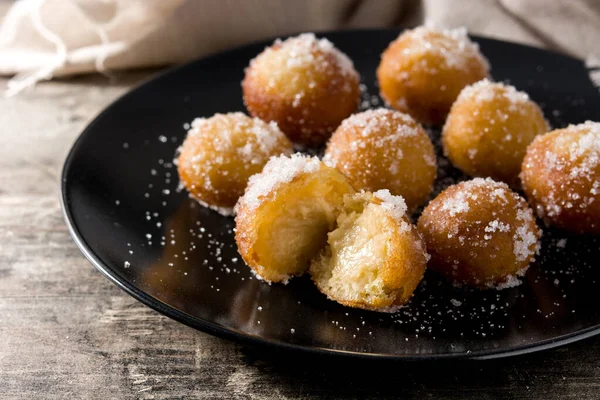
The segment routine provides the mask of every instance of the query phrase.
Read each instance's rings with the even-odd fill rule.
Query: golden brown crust
[[[434,148],[430,138],[420,125],[407,115],[396,111],[385,109],[378,109],[356,114],[345,120],[336,131],[328,143],[324,160],[337,168],[348,177],[356,188],[368,191],[375,191],[388,188],[392,194],[403,196],[409,209],[413,210],[425,201],[431,192],[437,169]]]
[[[341,121],[357,109],[359,96],[358,85],[352,84],[353,90],[341,99],[339,93],[339,87],[325,88],[322,94],[312,96],[305,101],[308,103],[293,106],[293,102],[276,95],[268,95],[261,90],[260,86],[248,78],[243,81],[244,102],[250,114],[268,121],[276,121],[282,130],[293,142],[309,146],[316,146],[326,142]]]
[[[247,69],[242,85],[244,102],[250,114],[268,121],[275,121],[286,135],[294,142],[305,145],[319,145],[326,141],[341,121],[357,109],[360,97],[359,77],[347,57],[331,46],[324,46],[312,36],[308,38],[303,35],[270,47],[253,60]],[[307,53],[296,57],[306,56],[297,62],[292,62],[295,53],[287,48],[292,46],[299,47],[298,52]]]
[[[384,287],[392,292],[394,300],[391,304],[387,305],[380,304],[379,306],[394,308],[405,304],[411,299],[413,294],[424,275],[427,262],[427,255],[425,246],[420,236],[416,227],[406,218],[404,222],[410,226],[410,231],[401,233],[397,228],[392,231],[391,245],[396,249],[388,260],[382,264],[382,278],[384,282]]]
[[[236,208],[236,219],[235,239],[239,252],[246,264],[252,268],[260,263],[260,259],[253,249],[253,244],[255,240],[256,233],[256,225],[251,217],[245,217],[250,214],[247,206],[242,205],[242,206]]]
[[[538,136],[529,146],[522,165],[521,179],[526,196],[541,218],[553,225],[577,233],[600,234],[600,124],[590,122],[562,129],[556,130],[542,136]]]
[[[517,91],[514,87],[483,80],[464,89],[454,103],[444,126],[442,136],[445,153],[453,164],[465,173],[472,176],[490,177],[505,182],[514,187],[518,185],[518,176],[527,147],[536,136],[548,132],[548,127],[541,110],[525,93]]]
[[[310,271],[313,281],[321,292],[327,295],[330,299],[351,307],[384,312],[393,312],[409,301],[423,276],[427,259],[425,247],[417,230],[410,222],[405,214],[400,217],[393,215],[381,205],[382,201],[368,192],[347,197],[343,214],[338,221],[336,229],[330,233],[327,247],[323,251],[320,257],[313,260]],[[365,201],[362,211],[356,209],[356,202]],[[350,254],[350,259],[345,259]]]
[[[517,275],[523,273],[533,259],[538,249],[541,232],[536,225],[533,213],[525,201],[505,184],[486,179],[476,179],[451,186],[438,195],[424,210],[418,222],[418,229],[422,234],[431,257],[428,267],[444,275],[453,281],[480,288],[518,284]]]
[[[250,118],[241,113],[231,113],[227,114],[219,114],[207,119],[197,119],[180,149],[177,161],[178,174],[181,182],[194,198],[215,208],[232,208],[243,193],[249,177],[261,171],[270,157],[282,154],[292,154],[292,144],[279,130],[276,125]]]
[[[389,105],[400,111],[407,112],[422,123],[437,125],[443,122],[453,102],[464,87],[488,76],[489,66],[475,45],[460,31],[443,31],[422,27],[412,30],[406,31],[390,44],[383,54],[377,72],[381,95]]]
[[[323,164],[316,159],[310,159],[317,167],[308,171],[300,171],[273,185],[267,186],[257,199],[254,193],[255,186],[264,185],[267,178],[281,172],[276,166],[271,171],[268,163],[262,173],[252,178],[250,185],[236,207],[236,232],[235,237],[240,255],[258,277],[270,282],[285,282],[293,276],[302,275],[308,267],[310,259],[325,245],[327,232],[332,229],[343,200],[343,194],[355,192],[346,177],[338,171]]]

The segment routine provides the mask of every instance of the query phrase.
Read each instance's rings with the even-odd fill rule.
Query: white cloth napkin
[[[0,75],[15,75],[9,83],[8,95],[13,94],[44,79],[94,71],[103,72],[114,70],[156,66],[178,63],[255,40],[294,32],[366,27],[412,26],[428,21],[442,27],[466,26],[470,32],[544,47],[590,60],[590,65],[600,66],[600,0],[420,0],[98,0],[21,0],[14,3],[0,26]]]

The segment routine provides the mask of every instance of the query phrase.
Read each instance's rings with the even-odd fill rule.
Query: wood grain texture
[[[422,364],[359,362],[274,353],[240,346],[193,330],[158,314],[134,300],[111,284],[86,261],[70,238],[59,207],[59,175],[63,160],[72,142],[90,119],[114,99],[151,72],[121,74],[114,84],[99,76],[41,84],[35,91],[10,99],[0,99],[0,270],[0,399],[177,399],[181,398],[250,399],[341,398],[468,399],[600,399],[600,336],[558,349],[501,361]]]

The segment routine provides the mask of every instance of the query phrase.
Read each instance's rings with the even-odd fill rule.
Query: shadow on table
[[[442,398],[446,399],[491,398],[505,398],[510,395],[549,399],[576,398],[597,398],[597,373],[591,365],[598,365],[594,355],[600,347],[600,338],[595,338],[558,349],[504,359],[481,361],[466,360],[462,361],[407,362],[345,359],[326,356],[310,356],[285,352],[267,352],[263,349],[247,348],[243,350],[248,366],[257,369],[257,380],[252,385],[260,385],[263,378],[265,383],[277,383],[282,396],[301,393],[307,397],[358,397],[371,396],[377,398]]]

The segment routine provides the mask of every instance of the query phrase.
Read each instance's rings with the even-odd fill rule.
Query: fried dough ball
[[[388,109],[376,109],[356,114],[343,121],[330,140],[325,153],[324,161],[337,168],[349,178],[355,188],[370,191],[389,189],[392,194],[403,196],[409,209],[412,210],[424,202],[430,194],[437,170],[434,148],[429,137],[419,124],[406,114]]]
[[[324,143],[342,120],[350,115],[357,109],[360,97],[359,78],[351,60],[326,39],[317,39],[313,33],[307,33],[282,41],[278,40],[251,61],[242,84],[244,102],[250,114],[268,121],[275,121],[286,135],[293,141],[303,145],[318,145]]]
[[[439,272],[455,282],[479,288],[493,287],[500,289],[521,284],[517,277],[523,275],[539,249],[539,239],[542,234],[536,224],[533,212],[524,199],[514,192],[504,183],[497,182],[489,178],[475,178],[449,187],[437,196],[424,210],[418,222],[418,228],[422,234],[431,257],[429,268]]]
[[[549,128],[538,105],[530,99],[526,93],[518,91],[512,86],[491,82],[485,79],[463,89],[452,107],[444,127],[442,135],[444,151],[454,165],[468,175],[488,177],[505,182],[512,186],[516,186],[527,147],[536,136],[548,132]]]
[[[489,64],[485,57],[480,53],[478,45],[469,39],[464,28],[449,30],[443,30],[422,26],[415,29],[403,32],[383,53],[377,72],[381,95],[391,107],[408,113],[421,122],[434,125],[441,124],[461,90],[467,85],[479,81],[489,75]]]
[[[259,277],[269,282],[287,282],[291,277],[301,275],[308,269],[310,260],[319,252],[326,242],[328,232],[333,229],[337,217],[343,204],[343,195],[356,192],[345,176],[337,170],[327,166],[318,159],[295,154],[290,157],[282,156],[270,160],[265,166],[262,172],[250,178],[248,188],[236,206],[236,240],[240,254],[244,260]]]
[[[233,206],[244,192],[249,177],[261,171],[270,157],[282,154],[291,154],[293,151],[291,143],[279,129],[275,123],[267,123],[257,118],[251,118],[240,112],[224,114],[216,114],[210,118],[198,118],[194,120],[183,144],[179,149],[179,155],[176,161],[180,180],[192,196],[201,203],[225,215],[231,215]]]
[[[522,166],[521,178],[525,194],[540,217],[552,225],[578,233],[600,234],[600,123],[588,121],[582,124],[570,126],[564,129],[559,129],[538,137],[529,145]]]
[[[406,214],[407,207],[401,196],[392,196],[388,190],[381,190],[374,193],[366,192],[345,196],[343,210],[337,220],[336,229],[329,233],[326,248],[311,262],[310,272],[313,280],[321,292],[331,299],[347,306],[385,312],[393,312],[410,300],[414,291],[423,277],[428,256],[420,236],[415,226],[411,224]]]

